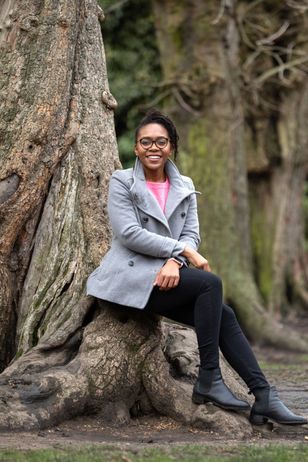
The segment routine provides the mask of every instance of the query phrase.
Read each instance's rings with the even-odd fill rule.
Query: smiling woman
[[[193,390],[192,401],[197,404],[210,402],[224,409],[241,411],[250,409],[249,403],[237,398],[226,385],[222,378],[219,363],[219,347],[229,363],[245,382],[256,398],[250,416],[251,423],[261,424],[269,419],[283,424],[306,424],[306,419],[294,414],[285,407],[278,397],[275,389],[269,385],[240,326],[232,309],[223,303],[221,279],[212,273],[208,261],[197,250],[200,243],[196,193],[192,180],[182,175],[169,157],[177,152],[178,135],[173,122],[160,112],[152,110],[142,120],[136,130],[134,151],[137,157],[135,167],[114,172],[110,181],[108,204],[109,217],[113,233],[112,245],[99,266],[88,278],[88,294],[116,303],[121,310],[143,310],[148,313],[155,313],[195,328],[197,336],[201,365],[198,378]]]

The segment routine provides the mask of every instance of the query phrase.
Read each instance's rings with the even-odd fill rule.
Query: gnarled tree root
[[[151,318],[141,313],[129,315],[117,309],[107,307],[99,312],[94,319],[86,326],[78,352],[74,354],[80,342],[78,335],[61,348],[52,350],[40,349],[39,345],[14,362],[0,377],[0,428],[13,430],[36,429],[54,425],[65,419],[71,418],[86,412],[98,413],[101,418],[112,423],[128,423],[133,416],[151,412],[157,412],[187,424],[229,434],[248,436],[253,431],[245,416],[223,411],[212,405],[197,406],[191,402],[192,383],[196,376],[198,356],[195,334],[191,329],[168,323],[159,323],[156,317]],[[244,388],[234,377],[231,371],[223,365],[225,380],[240,396],[244,396]]]

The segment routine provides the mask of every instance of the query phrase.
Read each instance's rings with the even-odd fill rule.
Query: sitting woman
[[[291,412],[280,400],[274,387],[269,385],[240,326],[232,309],[223,303],[221,280],[211,272],[208,261],[197,251],[200,241],[195,189],[191,179],[180,174],[176,166],[170,159],[171,154],[177,155],[178,137],[174,124],[168,117],[153,109],[141,121],[136,130],[135,146],[136,162],[134,168],[114,171],[110,181],[108,208],[113,234],[112,246],[103,259],[100,266],[89,277],[87,287],[88,294],[120,305],[162,315],[172,320],[194,327],[197,336],[200,359],[199,374],[193,390],[192,401],[198,404],[210,402],[224,409],[238,411],[250,409],[249,403],[238,399],[224,383],[219,366],[219,347],[228,362],[244,381],[255,398],[250,415],[251,424],[261,424],[269,420],[284,424],[307,424],[306,419]]]

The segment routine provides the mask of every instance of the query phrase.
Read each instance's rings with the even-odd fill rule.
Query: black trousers
[[[219,368],[219,348],[230,365],[245,382],[251,391],[256,388],[268,386],[268,382],[260,368],[248,341],[241,329],[233,310],[222,302],[222,284],[220,278],[212,273],[196,269],[183,267],[180,271],[180,282],[176,288],[166,291],[162,291],[155,287],[146,306],[145,311],[162,315],[172,320],[194,327],[197,335],[201,366],[207,369]]]

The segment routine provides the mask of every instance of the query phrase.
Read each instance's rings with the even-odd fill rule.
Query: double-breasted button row
[[[134,267],[134,261],[130,260],[128,261],[128,265],[132,267],[133,265]]]
[[[142,217],[142,221],[145,223],[147,223],[149,220],[149,218],[147,217]],[[185,212],[182,212],[181,215],[182,218],[185,218],[186,214]]]

